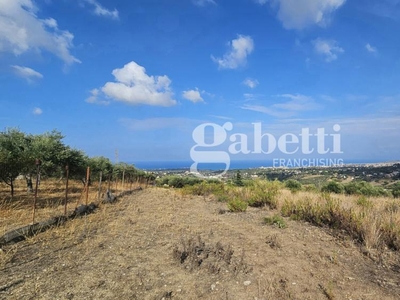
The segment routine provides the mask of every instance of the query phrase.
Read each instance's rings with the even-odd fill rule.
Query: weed
[[[278,228],[282,228],[282,229],[287,227],[287,225],[284,219],[279,215],[275,215],[270,217],[265,217],[263,221],[264,223],[265,224],[277,226]]]
[[[228,202],[228,209],[232,212],[243,212],[247,210],[248,203],[238,198],[234,198]]]
[[[356,203],[357,205],[366,209],[369,209],[373,207],[373,202],[365,197],[366,196],[361,196],[357,199]]]

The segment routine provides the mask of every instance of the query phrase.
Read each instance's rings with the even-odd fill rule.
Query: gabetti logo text
[[[279,152],[285,155],[294,155],[300,153],[309,157],[314,154],[320,156],[334,154],[342,154],[341,145],[340,125],[336,124],[330,129],[331,133],[327,133],[326,128],[318,128],[315,132],[311,132],[310,128],[302,128],[298,134],[291,133],[287,133],[277,136],[267,132],[262,132],[262,122],[252,123],[253,128],[252,145],[248,141],[250,140],[248,135],[241,133],[232,133],[234,128],[232,122],[226,122],[223,126],[213,123],[204,123],[196,127],[191,135],[196,144],[190,149],[190,155],[193,162],[191,166],[190,171],[198,176],[202,176],[198,169],[199,164],[220,164],[225,166],[219,175],[223,175],[229,170],[231,163],[231,155],[243,154],[247,155],[256,154],[263,154],[268,155]],[[312,159],[291,159],[273,158],[273,167],[289,167],[326,166],[339,165],[343,164],[343,159],[330,159],[326,158]],[[230,142],[227,151],[214,148],[219,147],[228,141]],[[311,142],[315,146],[311,148]],[[327,147],[328,141],[331,146]]]

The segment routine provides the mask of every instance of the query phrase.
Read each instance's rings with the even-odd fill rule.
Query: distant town
[[[295,179],[305,184],[313,184],[318,185],[333,179],[338,181],[349,182],[355,180],[361,180],[382,185],[386,185],[393,181],[400,180],[400,162],[389,162],[385,163],[351,164],[341,166],[325,167],[282,168],[270,167],[264,167],[244,169],[232,169],[220,177],[220,171],[210,170],[200,172],[205,178],[219,178],[226,180],[233,178],[239,170],[243,179],[254,179],[256,178],[281,181],[291,179]],[[186,168],[184,169],[176,169],[150,170],[158,177],[173,175],[184,176],[195,176]]]

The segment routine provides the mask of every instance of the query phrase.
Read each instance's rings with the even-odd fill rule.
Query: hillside
[[[226,299],[398,299],[400,292],[400,269],[398,253],[390,252],[379,258],[364,254],[358,245],[345,236],[331,235],[328,229],[318,228],[307,223],[285,219],[287,229],[262,224],[263,217],[274,215],[270,209],[250,208],[244,213],[226,213],[226,204],[218,202],[209,197],[185,196],[172,189],[149,188],[112,205],[104,205],[95,214],[76,220],[15,245],[6,246],[1,250],[0,279],[0,299],[7,299]]]

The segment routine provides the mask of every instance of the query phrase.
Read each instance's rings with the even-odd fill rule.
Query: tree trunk
[[[32,176],[30,175],[25,177],[26,178],[27,188],[27,192],[29,193],[33,193],[33,189]]]

